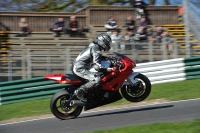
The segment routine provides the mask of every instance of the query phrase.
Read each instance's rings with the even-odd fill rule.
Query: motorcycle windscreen
[[[101,65],[105,68],[109,68],[111,65],[111,63],[107,61],[101,61]],[[103,73],[101,72],[97,72],[92,66],[89,70],[90,72],[97,73]]]

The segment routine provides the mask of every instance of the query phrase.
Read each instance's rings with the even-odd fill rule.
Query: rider
[[[83,96],[91,89],[93,89],[99,85],[100,85],[101,81],[101,78],[93,73],[89,71],[90,66],[92,65],[96,66],[93,68],[97,71],[102,72],[111,71],[114,69],[112,68],[104,68],[101,64],[101,60],[106,57],[104,57],[101,52],[102,50],[107,51],[111,50],[110,49],[110,45],[112,41],[112,40],[109,35],[105,34],[99,34],[98,36],[97,34],[96,40],[87,45],[85,48],[79,55],[75,60],[73,63],[72,68],[73,73],[80,78],[87,81],[84,85],[80,86],[74,93],[79,99],[85,102],[88,100]]]

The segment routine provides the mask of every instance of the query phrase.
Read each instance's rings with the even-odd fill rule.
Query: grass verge
[[[165,99],[172,101],[177,100],[182,100],[195,98],[199,98],[200,96],[200,79],[195,79],[197,80],[189,80],[178,82],[167,83],[161,84],[157,84],[152,86],[152,91],[150,95],[147,99],[147,100],[164,98]],[[13,118],[18,118],[30,116],[41,115],[51,113],[49,107],[49,105],[50,99],[45,99],[41,100],[38,100],[25,102],[13,104],[5,105],[1,105],[0,108],[0,121],[5,120],[7,120]],[[113,106],[127,104],[131,103],[129,102],[124,99],[106,106]]]
[[[173,123],[157,123],[148,125],[134,126],[130,126],[119,128],[108,130],[102,130],[90,132],[87,133],[134,133],[132,132],[137,133],[199,133],[200,129],[200,119],[195,119],[197,120],[183,122]]]

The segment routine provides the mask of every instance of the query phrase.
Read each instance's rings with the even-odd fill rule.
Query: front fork
[[[127,81],[124,81],[123,85],[122,83],[122,88],[125,84],[126,85],[132,84],[130,85],[135,86],[137,85],[137,81],[135,79],[136,76],[140,74],[139,72],[134,72],[132,73],[131,73],[127,79]]]

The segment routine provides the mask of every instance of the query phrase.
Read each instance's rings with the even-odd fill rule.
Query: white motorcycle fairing
[[[124,81],[124,83],[122,84],[122,88],[124,85],[127,85],[130,84],[130,81],[132,85],[136,85],[137,81],[135,79],[136,76],[140,74],[139,72],[133,72],[132,74],[129,75],[129,77],[127,78],[128,81]],[[129,82],[128,82],[129,81]]]

